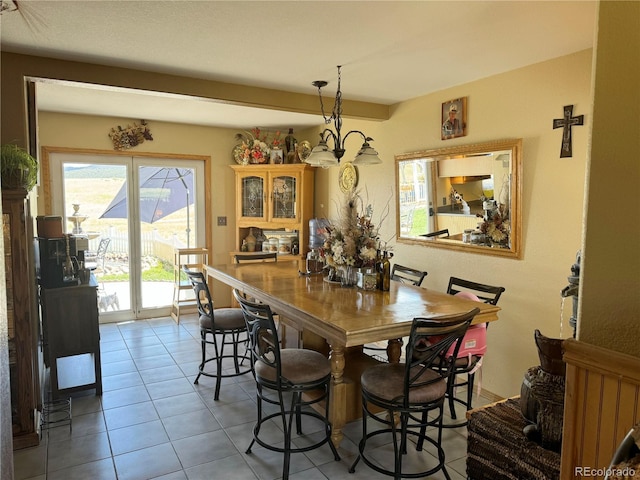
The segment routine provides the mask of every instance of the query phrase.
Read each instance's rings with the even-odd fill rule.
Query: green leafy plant
[[[37,181],[38,165],[36,159],[29,154],[24,148],[14,144],[5,144],[0,147],[0,173],[3,188],[25,188],[28,192],[34,187]]]

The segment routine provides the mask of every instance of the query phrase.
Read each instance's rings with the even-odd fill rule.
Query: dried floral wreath
[[[153,138],[145,120],[141,120],[141,124],[134,123],[133,126],[129,125],[125,129],[119,125],[117,128],[112,128],[109,134],[109,136],[112,140],[115,150],[123,150],[134,147],[142,143],[146,140],[152,141]]]

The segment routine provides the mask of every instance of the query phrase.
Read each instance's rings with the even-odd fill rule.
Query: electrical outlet
[[[217,219],[217,225],[220,226],[226,226],[227,224],[227,217],[225,216],[218,216]]]
[[[447,201],[446,197],[443,197],[443,206],[446,206],[447,202]]]

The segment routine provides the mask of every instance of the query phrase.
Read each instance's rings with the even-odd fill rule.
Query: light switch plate
[[[227,217],[225,216],[218,216],[217,219],[217,225],[220,226],[226,226],[227,224]]]

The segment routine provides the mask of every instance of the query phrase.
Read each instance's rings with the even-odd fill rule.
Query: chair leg
[[[259,433],[262,420],[262,400],[261,396],[262,392],[262,387],[258,384],[256,385],[257,403],[257,418],[256,425],[254,428],[254,437],[251,442],[245,453],[249,454],[251,453],[251,449],[254,444]]]
[[[201,331],[200,333],[201,337],[201,347],[202,353],[201,358],[201,362],[199,366],[199,372],[195,379],[194,384],[198,384],[199,377],[200,377],[203,371],[205,363],[206,353],[206,332],[202,330]]]
[[[447,391],[449,406],[452,419],[457,419],[455,408],[455,400],[454,402],[455,394],[455,390],[456,376],[455,372],[452,372],[448,380]]]
[[[361,439],[358,445],[359,454],[358,455],[348,471],[350,473],[354,473],[355,469],[361,458],[361,453],[363,452],[366,445],[367,433],[367,424],[366,401],[363,397],[362,403],[363,401],[362,414],[362,434]]]
[[[219,394],[221,386],[222,376],[223,361],[222,354],[224,350],[226,335],[227,334],[223,334],[222,339],[222,344],[221,351],[219,351],[218,346],[217,340],[215,336],[215,332],[213,332],[213,341],[216,359],[216,383],[214,397],[215,401],[219,400]]]
[[[395,469],[396,475],[395,479],[399,480],[403,477],[401,476],[402,470],[402,462],[403,456],[407,454],[407,426],[409,421],[409,417],[408,413],[402,413],[400,419],[401,422],[400,427],[400,448],[396,454],[396,465]],[[395,438],[397,430],[396,431],[395,422],[392,422],[392,427],[394,438]],[[396,442],[394,442],[394,449],[396,446]]]
[[[469,373],[468,375],[467,386],[467,410],[468,410],[472,409],[472,405],[473,391],[474,386],[475,372],[473,373]]]
[[[442,465],[441,469],[446,479],[447,480],[451,480],[451,479],[446,468],[445,461],[444,452],[442,448],[442,437],[444,417],[444,405],[441,405],[439,411],[440,418],[438,424],[438,441],[437,439],[438,447],[438,461]]]
[[[283,480],[288,480],[290,467],[291,445],[291,441],[294,418],[295,417],[297,428],[301,428],[299,426],[300,419],[299,410],[300,393],[293,393],[289,414],[288,422],[286,417],[286,413],[284,409],[284,400],[281,392],[278,392],[280,401],[280,406],[285,436],[284,441]]]
[[[423,448],[424,440],[426,433],[426,425],[428,422],[428,413],[426,410],[424,413],[423,411],[421,422],[422,426],[421,427],[418,441],[416,445],[416,450],[421,452]]]

